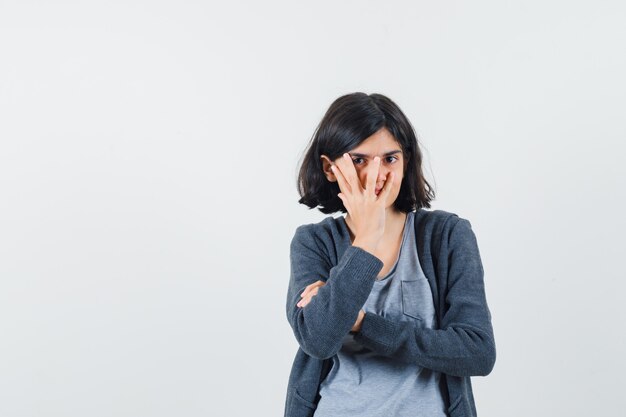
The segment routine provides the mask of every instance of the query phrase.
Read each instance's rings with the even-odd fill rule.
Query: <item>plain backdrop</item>
[[[289,373],[298,345],[286,318],[285,304],[289,273],[289,245],[297,225],[320,221],[326,216],[297,203],[296,177],[298,165],[317,124],[334,99],[349,92],[383,93],[396,101],[414,125],[424,154],[426,175],[437,193],[432,208],[450,211],[469,220],[478,239],[497,346],[497,362],[490,376],[472,378],[479,416],[622,416],[626,345],[624,281],[625,192],[626,8],[620,1],[229,1],[19,1],[0,1],[0,417],[282,416]]]

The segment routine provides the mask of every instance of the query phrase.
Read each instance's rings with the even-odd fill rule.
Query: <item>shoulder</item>
[[[318,222],[302,224],[296,228],[291,243],[292,250],[305,250],[308,252],[313,251],[319,256],[330,259],[329,256],[336,251],[339,241],[344,240],[344,234],[343,229],[339,223],[341,219],[335,218],[329,216]]]
[[[428,210],[421,208],[416,210],[414,215],[416,222],[420,222],[424,224],[428,227],[433,227],[440,230],[445,227],[451,227],[458,222],[462,218],[456,213],[449,211],[439,209],[433,210]]]
[[[438,209],[432,210],[418,209],[415,213],[415,219],[423,224],[424,228],[434,235],[445,236],[449,239],[462,239],[474,235],[470,220],[466,217],[462,216],[455,212]]]
[[[332,239],[332,237],[340,228],[339,223],[340,219],[329,216],[318,222],[303,224],[297,227],[294,234],[294,238],[305,239],[318,239],[325,240]]]

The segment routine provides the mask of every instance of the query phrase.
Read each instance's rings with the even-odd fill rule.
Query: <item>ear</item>
[[[331,167],[331,160],[325,155],[321,155],[320,158],[322,163],[322,167],[323,173],[326,177],[329,182],[337,182],[337,179],[330,167]]]

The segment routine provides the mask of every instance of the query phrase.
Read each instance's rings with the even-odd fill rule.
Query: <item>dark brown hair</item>
[[[394,102],[382,94],[367,94],[360,92],[342,95],[333,102],[317,127],[305,153],[297,180],[297,186],[300,197],[299,202],[311,208],[318,208],[322,213],[331,214],[339,211],[347,213],[342,201],[337,195],[340,191],[338,183],[329,181],[324,174],[320,155],[326,155],[333,161],[344,153],[348,152],[382,128],[387,128],[401,147],[405,161],[404,175],[398,196],[393,206],[396,210],[407,213],[421,207],[430,208],[430,203],[435,197],[434,191],[423,175],[422,168],[422,156],[414,129],[409,120]]]

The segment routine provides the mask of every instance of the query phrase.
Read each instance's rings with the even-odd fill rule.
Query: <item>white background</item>
[[[283,413],[287,381],[297,343],[286,318],[285,305],[289,271],[289,244],[297,225],[320,221],[326,216],[297,203],[296,178],[298,163],[317,124],[334,98],[350,92],[382,93],[395,100],[415,126],[424,153],[426,174],[438,195],[433,206],[469,219],[478,238],[497,346],[497,362],[490,376],[471,379],[480,416],[622,416],[626,342],[624,302],[625,171],[626,57],[624,50],[626,7],[620,1],[416,1],[216,2],[168,1],[36,2],[0,1],[0,417],[60,416],[277,416]]]

